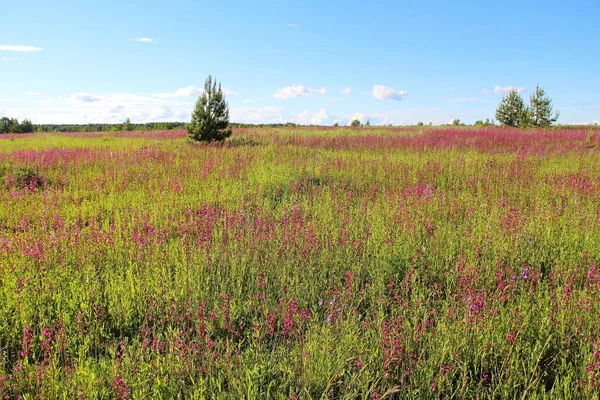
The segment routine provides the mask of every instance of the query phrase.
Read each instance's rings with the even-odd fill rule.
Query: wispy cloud
[[[76,93],[71,95],[70,99],[74,102],[91,103],[96,102],[102,100],[98,97],[88,93]]]
[[[142,37],[143,38],[138,38],[130,39],[130,41],[145,43],[156,43],[154,39],[150,38]]]
[[[18,60],[18,57],[9,57],[3,56],[2,59],[4,61],[14,61]]]
[[[196,87],[192,85],[186,87],[177,89],[175,92],[169,93],[156,93],[151,96],[159,98],[182,97],[197,97],[201,96],[204,91],[204,88]],[[224,95],[237,95],[240,93],[226,88],[222,88]]]
[[[593,120],[585,122],[575,122],[571,124],[575,125],[599,125],[600,123],[600,121],[596,119]]]
[[[289,23],[288,22],[287,26],[295,28],[300,28],[300,25],[299,24]]]
[[[403,99],[404,97],[408,95],[408,92],[404,90],[396,90],[392,88],[381,85],[375,85],[372,90],[372,94],[376,99],[383,100],[394,100],[398,101]]]
[[[297,85],[293,84],[277,91],[273,96],[278,99],[287,99],[294,98],[302,96],[310,96],[316,94],[325,94],[329,92],[324,88],[318,89],[314,89],[308,88],[302,85]]]
[[[248,103],[252,102],[252,99],[245,99],[244,98],[243,103]]]
[[[32,91],[28,91],[24,93],[28,96],[42,96],[43,94],[39,92]]]
[[[41,48],[32,46],[14,45],[0,45],[0,51],[5,51],[26,52],[33,52],[40,51],[43,49]]]
[[[351,88],[345,88],[343,89],[342,89],[340,93],[344,95],[350,95],[352,91]]]
[[[521,93],[525,91],[525,89],[521,87],[511,86],[506,86],[504,87],[497,85],[491,90],[485,88],[480,90],[479,89],[479,93],[485,94],[489,94],[491,93],[496,94],[505,95],[509,93],[514,90],[518,92],[516,93]]]

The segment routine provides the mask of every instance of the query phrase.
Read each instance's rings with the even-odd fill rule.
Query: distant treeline
[[[109,132],[132,131],[146,131],[167,130],[182,129],[186,126],[184,122],[161,122],[139,123],[133,123],[126,121],[125,123],[117,124],[42,124],[34,124],[35,131],[42,132]]]
[[[26,119],[20,122],[16,119],[12,118],[2,117],[0,120],[0,134],[13,134],[37,132],[111,132],[134,131],[152,131],[186,129],[186,122],[161,122],[139,123],[132,123],[128,121],[118,124],[33,124],[30,120]],[[262,124],[230,123],[231,128],[249,128],[256,127],[260,128],[271,127],[271,128],[304,126],[293,123],[286,123]],[[477,121],[473,126],[479,127],[493,125],[493,121]],[[585,126],[579,125],[555,125],[554,128],[582,128]],[[456,119],[452,124],[441,125],[443,126],[467,126]],[[420,127],[428,126],[422,123],[416,125]]]

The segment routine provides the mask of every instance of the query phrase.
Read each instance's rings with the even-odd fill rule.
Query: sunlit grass
[[[42,134],[0,140],[0,393],[1,397],[60,398],[419,398],[588,398],[598,394],[600,380],[600,323],[600,162],[586,131],[521,132],[502,129],[369,129],[240,129],[229,144],[204,146],[188,143],[184,132],[91,134]]]

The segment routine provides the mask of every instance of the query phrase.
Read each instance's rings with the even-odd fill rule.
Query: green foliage
[[[207,142],[216,141],[222,141],[231,135],[231,129],[229,126],[229,110],[220,83],[217,85],[216,78],[214,82],[211,75],[205,81],[204,91],[197,101],[195,109],[192,114],[192,118],[191,123],[187,126],[188,136],[191,140]]]
[[[3,133],[21,133],[19,123],[17,119],[5,117],[1,117],[3,118],[0,118],[0,134]]]
[[[33,132],[34,128],[32,123],[30,120],[26,119],[25,119],[21,122],[20,127],[20,132],[23,133],[29,133]]]
[[[417,126],[421,127],[425,125],[424,124],[423,122],[419,122],[418,121]]]
[[[352,127],[360,127],[361,125],[361,123],[359,119],[356,119],[352,121],[351,124]]]
[[[11,182],[13,187],[20,189],[31,188],[35,188],[42,187],[45,182],[44,178],[30,166],[15,166],[12,172],[12,178],[4,181]]]
[[[535,91],[530,98],[530,111],[533,125],[537,127],[549,127],[559,119],[559,112],[553,113],[552,101],[546,94],[543,88],[538,85]]]
[[[370,120],[368,119],[365,124],[365,126],[371,126]]]
[[[235,136],[227,139],[225,143],[229,146],[258,146],[262,144],[261,141],[255,138],[243,136]]]
[[[514,127],[526,127],[531,125],[531,112],[525,105],[522,98],[516,89],[512,89],[502,100],[496,111],[496,119],[503,125]]]
[[[538,85],[535,91],[530,97],[530,106],[525,106],[523,99],[514,89],[506,96],[502,100],[496,111],[496,119],[503,125],[514,127],[549,127],[558,120],[559,112],[553,113],[552,101],[546,94],[543,88]]]
[[[494,121],[489,119],[487,117],[485,121],[479,120],[475,121],[474,126],[479,127],[485,126],[489,126],[494,125]]]
[[[122,126],[122,130],[128,132],[133,130],[133,126],[129,118],[127,118],[125,122],[124,122]]]
[[[115,132],[124,130],[123,128],[123,124],[35,124],[33,129],[39,132]],[[150,122],[148,123],[131,123],[129,131],[160,131],[181,129],[185,128],[185,122]]]

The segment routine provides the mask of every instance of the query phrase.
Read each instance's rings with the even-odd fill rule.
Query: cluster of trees
[[[1,117],[0,120],[0,134],[7,134],[11,133],[15,134],[24,133],[29,133],[34,131],[34,127],[30,120],[24,119],[20,124],[17,119],[5,117]]]
[[[543,88],[538,85],[535,91],[530,98],[530,105],[526,106],[520,94],[514,89],[503,98],[496,111],[496,119],[503,125],[514,127],[549,127],[558,120],[559,112],[554,113],[551,100],[546,94]]]

